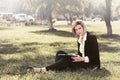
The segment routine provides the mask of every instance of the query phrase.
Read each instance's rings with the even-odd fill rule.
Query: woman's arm
[[[71,57],[73,61],[71,62],[80,62],[85,61],[85,58],[78,55],[74,57]]]

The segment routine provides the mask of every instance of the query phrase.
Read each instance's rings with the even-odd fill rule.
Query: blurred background
[[[112,34],[111,27],[111,21],[120,21],[120,0],[0,0],[0,25],[6,24],[9,25],[17,23],[23,23],[27,26],[32,25],[46,25],[50,26],[50,30],[54,30],[54,26],[52,25],[61,24],[61,23],[64,24],[71,25],[73,21],[77,20],[90,21],[94,22],[99,21],[105,21],[106,25],[108,29],[108,35]]]

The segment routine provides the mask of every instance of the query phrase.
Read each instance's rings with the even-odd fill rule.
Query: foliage
[[[57,13],[65,17],[65,19],[70,21],[70,24],[72,24],[74,16],[76,18],[77,16],[77,19],[80,15],[81,14],[83,13],[84,9],[86,6],[88,1],[86,0],[61,0],[57,3],[59,3],[57,7],[58,7],[56,11]]]
[[[53,15],[56,16],[56,13],[63,16],[68,19],[71,20],[71,24],[72,22],[72,20],[73,16],[77,16],[75,15],[79,16],[79,14],[83,13],[85,7],[87,6],[84,6],[88,4],[86,4],[87,2],[87,0],[34,0],[36,1],[32,0],[24,0],[25,7],[30,10],[33,9],[32,11],[36,12],[38,18],[39,17],[42,19],[46,19],[50,21],[52,27],[52,23],[51,18],[53,18]]]

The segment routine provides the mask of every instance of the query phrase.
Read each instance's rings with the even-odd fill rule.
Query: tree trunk
[[[107,34],[108,36],[112,35],[112,27],[109,19],[105,19],[105,21],[107,29]]]
[[[52,12],[51,5],[50,3],[47,7],[48,17],[49,24],[50,28],[49,26],[49,31],[56,31],[56,29],[54,29],[52,19]]]
[[[67,25],[69,25],[69,18],[68,20],[67,16],[64,15],[65,20],[67,20]]]
[[[69,13],[70,25],[71,25],[73,21],[72,19],[72,15],[73,14]]]
[[[106,11],[104,16],[107,29],[107,34],[108,36],[112,35],[112,31],[111,20],[111,0],[106,0]]]
[[[56,31],[56,29],[54,29],[53,24],[52,17],[52,13],[49,13],[49,17],[48,15],[49,19],[48,18],[49,22],[49,27],[50,25],[49,30],[50,31]]]

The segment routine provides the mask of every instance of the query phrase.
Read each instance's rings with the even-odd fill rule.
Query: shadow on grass
[[[23,43],[22,46],[28,46],[37,45],[41,45],[43,43],[33,42],[28,43],[30,42],[25,42],[27,43]]]
[[[89,33],[94,34],[99,38],[97,39],[110,41],[116,42],[120,42],[120,35],[116,34],[111,34],[113,35],[109,36],[106,34],[102,34],[99,32],[95,33],[97,32],[91,32]]]
[[[12,28],[8,27],[7,28],[1,27],[0,26],[0,30],[12,30]]]
[[[111,75],[110,70],[109,72],[106,68],[102,68],[99,70],[95,70],[90,72],[90,76],[95,77],[100,77],[100,78]]]
[[[72,70],[72,71],[68,69],[67,70],[57,71],[58,74],[61,73],[65,74],[66,72],[74,75],[77,75],[79,74],[82,78],[83,76],[89,77],[87,76],[92,77],[96,79],[99,77],[100,78],[104,78],[106,76],[110,76],[111,75],[110,71],[105,68],[100,68],[102,69],[97,69],[93,70],[89,69],[80,69]],[[86,79],[88,80],[88,78]],[[77,77],[78,77],[79,76],[77,76]],[[84,79],[82,79],[82,80],[83,80]]]
[[[102,41],[106,41],[104,42],[99,43],[100,51],[104,52],[115,53],[119,52],[120,51],[120,47],[116,46],[115,46],[114,47],[110,45],[115,45],[115,44],[120,43],[120,35],[117,35],[113,34],[112,36],[102,35],[98,35],[98,39]]]
[[[0,54],[10,54],[15,53],[20,49],[18,47],[12,44],[1,44],[0,47]]]
[[[103,42],[99,44],[100,51],[102,52],[115,53],[119,52],[120,50],[120,48],[116,46],[117,47],[112,47],[108,46],[112,43],[108,42],[109,43],[105,42]]]
[[[12,28],[0,28],[0,30],[10,30]]]
[[[29,52],[27,51],[32,52],[36,50],[36,47],[28,47],[30,46],[26,47],[23,45],[30,45],[26,43],[26,44],[21,45],[22,47],[21,49],[19,46],[12,44],[0,44],[0,54],[11,54],[18,53]],[[31,44],[32,46],[32,43]]]
[[[47,56],[41,55],[35,58],[31,58],[30,56],[26,56],[25,54],[24,58],[20,59],[9,59],[7,60],[0,58],[0,63],[1,67],[0,68],[1,68],[0,73],[0,75],[4,74],[11,75],[24,75],[28,73],[28,66],[31,65],[36,67],[40,67],[47,66],[45,65],[52,63],[50,62],[54,62],[53,58],[54,60],[53,56],[49,56],[51,55]]]
[[[40,31],[35,31],[31,33],[41,34],[48,35],[46,34],[50,35],[49,34],[60,36],[65,37],[73,37],[73,36],[72,32],[65,31],[59,30],[55,31],[44,30]]]
[[[103,35],[99,35],[97,36],[101,39],[105,39],[112,42],[120,42],[120,35],[114,34],[111,36],[107,36],[109,35],[101,34]]]

